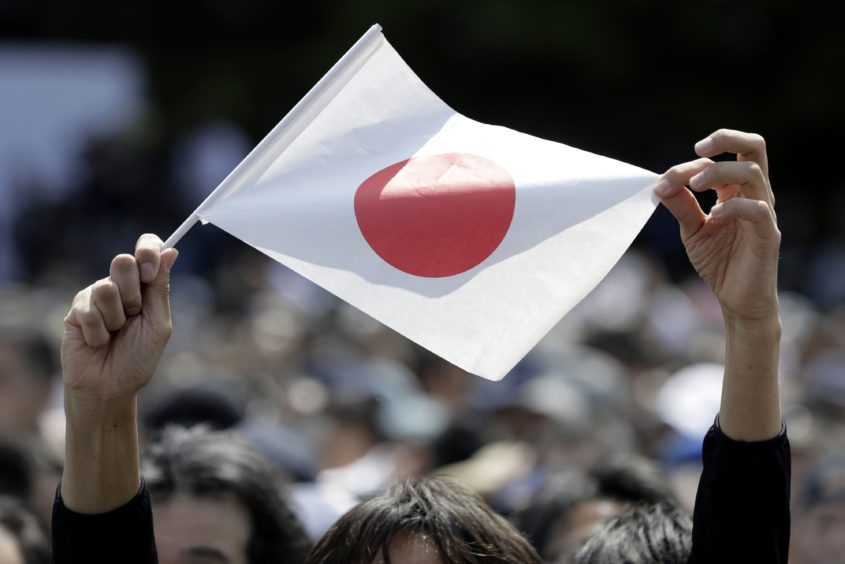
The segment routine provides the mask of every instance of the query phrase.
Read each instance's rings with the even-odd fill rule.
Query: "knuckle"
[[[135,257],[127,253],[123,253],[114,257],[111,263],[111,272],[124,272],[132,270],[136,266]]]
[[[710,136],[714,142],[719,143],[723,142],[730,134],[730,130],[724,128],[720,128],[712,133]]]
[[[663,174],[664,178],[674,185],[680,181],[681,175],[681,165],[676,165],[670,168]]]
[[[760,149],[765,149],[766,145],[766,141],[762,135],[756,133],[752,133],[748,136],[750,136],[750,140],[754,145]]]
[[[763,170],[761,166],[756,162],[751,161],[747,164],[748,172],[759,181],[765,178]]]
[[[81,325],[91,328],[96,327],[102,322],[102,318],[98,310],[91,308],[77,310],[77,318]]]
[[[118,295],[118,290],[115,283],[109,279],[101,279],[94,284],[92,288],[92,294],[97,300],[104,301],[113,301]]]
[[[82,305],[88,302],[88,298],[91,288],[90,286],[76,293],[72,301],[71,311],[78,310],[82,307]]]

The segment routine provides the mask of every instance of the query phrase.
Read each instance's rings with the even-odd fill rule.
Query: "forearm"
[[[66,434],[66,457],[61,488],[62,499],[66,507],[76,512],[90,514],[107,512],[117,508],[131,500],[139,492],[140,480],[136,398],[132,396],[126,399],[106,401],[82,401],[66,396],[65,405],[67,423]]]
[[[775,437],[781,430],[781,417],[778,387],[778,367],[781,327],[776,306],[771,315],[763,319],[749,320],[738,320],[726,315],[725,319],[726,339],[725,371],[719,419],[721,430],[732,439],[742,441],[759,441]]]

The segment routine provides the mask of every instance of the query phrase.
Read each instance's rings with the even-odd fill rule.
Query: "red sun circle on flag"
[[[489,159],[468,153],[447,153],[428,156],[418,156],[390,165],[367,178],[357,189],[354,200],[355,215],[362,234],[375,253],[392,266],[406,273],[422,277],[447,277],[462,273],[478,265],[493,253],[504,238],[512,222],[515,204],[515,187],[513,179],[507,171]]]

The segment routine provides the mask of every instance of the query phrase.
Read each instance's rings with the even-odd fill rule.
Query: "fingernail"
[[[141,263],[140,271],[142,280],[147,282],[152,281],[155,277],[155,272],[153,264],[148,262]]]
[[[689,186],[694,189],[698,189],[703,187],[702,173],[699,173],[690,178],[689,182]]]
[[[166,271],[166,272],[170,272],[178,257],[180,253],[174,248],[172,253],[162,259],[163,265]]]
[[[671,191],[672,187],[670,183],[667,179],[663,178],[656,184],[653,190],[655,194],[660,197],[664,197],[668,195]]]
[[[708,137],[702,140],[701,140],[695,144],[695,151],[699,154],[712,152],[714,145],[712,138]]]

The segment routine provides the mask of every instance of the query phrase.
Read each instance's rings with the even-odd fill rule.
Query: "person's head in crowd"
[[[657,503],[663,501],[675,501],[673,492],[666,477],[654,461],[633,453],[612,454],[602,459],[591,469],[591,473],[598,481],[602,496],[618,500],[635,503]]]
[[[18,436],[38,434],[39,417],[47,405],[57,367],[53,351],[45,337],[38,332],[15,329],[0,328],[0,433]]]
[[[620,454],[607,456],[588,471],[568,467],[549,476],[543,486],[533,497],[527,508],[516,515],[514,520],[518,527],[525,532],[542,556],[548,560],[558,562],[570,562],[583,543],[609,521],[628,512],[637,504],[654,504],[662,501],[675,502],[674,497],[666,479],[652,461],[633,454]]]
[[[194,387],[174,391],[170,391],[156,401],[143,414],[144,429],[153,436],[169,426],[193,427],[200,425],[215,431],[229,429],[239,424],[244,418],[243,408],[225,390],[214,387]]]
[[[302,526],[282,492],[280,479],[267,460],[252,448],[230,436],[197,428],[188,429],[173,427],[164,430],[158,440],[148,447],[142,460],[142,474],[152,496],[156,540],[161,564],[177,564],[193,557],[197,561],[219,562],[223,564],[268,564],[303,562],[310,544]]]
[[[612,520],[592,535],[576,554],[575,564],[686,564],[690,556],[692,543],[692,518],[685,512],[670,502],[661,502],[654,504],[646,504],[638,506],[632,511]]]
[[[40,440],[17,440],[0,436],[0,496],[5,495],[18,498],[34,514],[45,529],[49,529],[56,485],[61,476],[62,468],[60,460]]]
[[[6,495],[25,499],[32,490],[33,483],[32,466],[23,445],[9,437],[0,436],[0,495]]]
[[[21,501],[12,497],[0,496],[0,561],[4,564],[47,564],[50,559],[49,546],[46,536],[40,527],[36,518],[25,509]]]
[[[805,564],[834,564],[845,563],[845,455],[839,454],[822,460],[812,468],[803,485],[799,500],[799,510],[797,514],[796,556]]]
[[[385,438],[378,423],[378,413],[380,406],[378,400],[372,397],[334,402],[327,411],[327,419],[319,455],[321,468],[335,468],[348,465],[366,455],[373,447]]]
[[[573,554],[586,538],[602,523],[620,514],[621,510],[614,502],[601,498],[599,485],[597,479],[586,471],[572,467],[556,472],[548,477],[541,488],[532,498],[528,506],[513,517],[516,526],[524,532],[544,559],[551,560],[563,554]]]
[[[308,559],[308,564],[540,564],[540,557],[528,541],[509,523],[495,512],[475,493],[456,482],[439,478],[406,481],[392,486],[383,494],[360,504],[341,517],[317,543]]]

